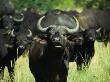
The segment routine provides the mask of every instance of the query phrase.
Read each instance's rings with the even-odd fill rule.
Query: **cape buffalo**
[[[84,30],[89,29],[92,27],[93,29],[97,29],[99,31],[96,31],[96,40],[101,42],[105,42],[105,43],[109,41],[110,37],[110,27],[109,29],[110,23],[109,24],[110,20],[110,11],[104,10],[99,10],[91,9],[87,9],[85,10],[81,13],[79,14],[78,19],[81,25],[81,26]]]
[[[72,42],[70,42],[71,45],[73,41],[73,43],[72,48],[70,45],[70,51],[72,52],[69,52],[73,54],[72,55],[70,55],[70,60],[73,59],[76,61],[78,69],[82,69],[82,65],[84,62],[84,67],[88,66],[89,62],[90,64],[91,59],[93,56],[95,52],[94,46],[94,42],[95,40],[100,41],[107,43],[109,41],[110,33],[109,23],[110,19],[109,20],[110,14],[110,12],[109,11],[93,10],[95,9],[91,10],[92,9],[88,10],[85,10],[82,12],[78,14],[77,15],[76,17],[80,25],[79,27],[80,31],[80,33],[72,34],[71,37],[68,38],[71,39]],[[78,45],[75,45],[76,42]],[[80,43],[82,45],[79,45]],[[76,53],[74,54],[72,53]]]
[[[79,29],[79,24],[76,18],[74,17],[73,17],[74,19],[65,14],[54,13],[52,14],[47,14],[41,17],[37,23],[37,27],[40,32],[41,30],[41,35],[39,34],[36,38],[35,36],[35,41],[33,42],[29,52],[29,66],[32,73],[35,78],[36,82],[67,82],[68,68],[68,63],[69,53],[67,45],[67,34],[71,34],[75,32]]]
[[[6,17],[3,17],[2,23],[1,27],[2,26],[0,30],[0,48],[1,46],[0,51],[0,71],[2,79],[3,79],[4,74],[4,70],[6,66],[8,69],[11,81],[13,81],[14,77],[14,72],[15,62],[20,55],[21,55],[21,50],[18,50],[17,40],[16,37],[13,37],[13,30],[11,30],[15,27],[13,27],[14,19],[11,18],[13,17],[8,16],[4,16]],[[20,20],[23,18],[17,18],[16,19]],[[15,21],[20,23],[22,21]],[[20,53],[18,53],[19,51]]]

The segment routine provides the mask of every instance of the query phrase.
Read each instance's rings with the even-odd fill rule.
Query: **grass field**
[[[73,62],[70,63],[69,67],[70,67],[69,69],[68,82],[110,82],[110,43],[107,47],[106,49],[102,43],[97,43],[96,41],[95,46],[95,56],[93,58],[89,68],[87,71],[80,71],[78,72],[76,68],[76,64]],[[28,58],[26,55],[25,57],[21,56],[17,61],[16,63],[15,72],[15,82],[34,82],[34,79],[29,69],[28,64]],[[9,78],[8,73],[6,68],[5,73],[5,79],[8,79]],[[1,82],[5,82],[7,81],[1,80],[0,81]]]

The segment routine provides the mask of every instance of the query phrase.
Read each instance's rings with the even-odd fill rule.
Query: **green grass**
[[[110,44],[106,47],[108,48],[104,47],[105,46],[101,43],[97,43],[96,41],[95,46],[95,56],[93,58],[89,68],[87,71],[80,71],[78,72],[76,68],[76,64],[73,62],[72,61],[69,65],[70,68],[69,69],[68,82],[110,82]],[[33,76],[30,71],[29,68],[28,63],[28,59],[27,55],[26,57],[21,56],[17,61],[16,63],[15,72],[15,82],[34,82],[34,80]],[[6,68],[5,73],[5,78],[7,79],[9,78],[8,73]],[[0,82],[5,82],[7,81],[0,80]]]

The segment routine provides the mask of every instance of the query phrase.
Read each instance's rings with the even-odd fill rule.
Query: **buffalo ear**
[[[47,41],[46,40],[42,40],[41,39],[40,44],[47,44]]]
[[[73,41],[74,37],[72,35],[68,35],[67,38],[68,39],[66,40]]]
[[[44,38],[40,36],[37,36],[33,38],[33,40],[41,44],[47,44],[47,40]]]

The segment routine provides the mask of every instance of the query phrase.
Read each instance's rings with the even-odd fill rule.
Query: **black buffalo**
[[[7,15],[3,16],[1,23],[1,27],[0,32],[1,36],[0,37],[1,38],[0,41],[1,39],[0,43],[1,41],[0,45],[1,43],[0,47],[2,47],[0,51],[1,52],[0,59],[0,69],[1,67],[0,71],[3,79],[4,69],[7,65],[8,68],[11,80],[12,82],[14,78],[14,71],[15,63],[18,57],[22,55],[22,54],[25,50],[27,46],[27,44],[31,43],[32,38],[33,34],[35,37],[35,33],[34,35],[35,31],[37,33],[34,28],[36,27],[36,24],[38,19],[38,15],[32,12],[27,11],[25,12],[22,14],[23,13],[18,13],[16,12],[11,15]]]
[[[0,0],[0,17],[5,16],[3,15],[8,15],[13,14],[15,10],[13,4],[8,0]]]
[[[3,16],[1,23],[1,27],[0,32],[1,30],[0,34],[1,32],[0,41],[1,39],[0,47],[2,47],[0,51],[1,55],[0,56],[0,71],[2,79],[3,79],[4,73],[5,66],[6,67],[8,67],[8,69],[11,80],[12,82],[14,79],[14,71],[15,63],[18,57],[19,58],[25,50],[28,44],[31,43],[33,35],[35,36],[34,32],[38,33],[34,30],[36,30],[36,24],[38,19],[38,15],[32,12],[27,11],[22,14],[23,13],[16,13],[15,11],[15,13],[11,15],[7,15]]]
[[[11,78],[12,79],[13,79],[13,75],[14,69],[13,71],[14,65],[13,61],[14,62],[13,56],[14,58],[14,56],[17,52],[16,48],[15,50],[16,45],[15,43],[15,39],[11,38],[10,34],[11,32],[11,28],[10,30],[11,26],[10,28],[11,25],[9,24],[12,24],[10,19],[10,15],[11,15],[13,14],[15,10],[13,4],[8,0],[1,0],[0,3],[0,68],[1,78],[3,79],[4,70],[5,66],[7,66],[9,73],[9,74]]]
[[[17,45],[19,45],[19,48],[22,48],[20,49],[24,48],[24,51],[28,46],[28,44],[30,44],[34,36],[38,33],[36,24],[38,20],[41,16],[41,15],[35,12],[30,10],[27,10],[22,13],[21,14],[22,20],[23,18],[22,22],[18,23],[19,22],[15,23],[17,22],[15,21],[19,21],[15,19],[14,26],[13,24],[14,28],[12,32],[12,36],[16,37],[17,41]],[[14,20],[14,15],[13,18]]]
[[[32,31],[33,35],[34,38],[35,34],[36,36],[39,31],[37,29],[36,23],[37,23],[40,17],[42,17],[42,15],[38,13],[38,12],[28,8],[27,10],[23,12],[24,16],[24,18],[23,22],[21,26],[23,27],[27,27],[28,28]]]
[[[109,16],[110,18],[110,13],[109,11],[93,10],[89,9],[91,10],[85,10],[82,12],[76,15],[76,17],[80,25],[79,28],[80,33],[72,34],[71,37],[68,38],[73,41],[68,42],[73,46],[70,46],[70,53],[73,53],[71,54],[73,55],[70,54],[70,60],[74,60],[73,59],[76,61],[78,69],[82,69],[82,65],[83,63],[84,67],[88,66],[91,60],[94,55],[95,52],[94,45],[95,40],[100,41],[107,43],[109,40],[110,35],[109,20],[110,22]]]
[[[41,36],[40,33],[36,38],[35,36],[35,41],[33,41],[32,45],[29,52],[29,66],[31,71],[35,78],[36,82],[67,82],[68,68],[68,58],[69,54],[67,44],[67,34],[71,34],[75,32],[79,29],[79,22],[78,24],[76,17],[74,21],[72,18],[65,14],[53,13],[55,14],[48,14],[44,16],[41,17],[38,22],[37,25],[38,30],[42,31],[41,32]]]
[[[69,53],[70,51],[69,59],[70,63],[71,62],[75,61],[77,65],[77,69],[80,70],[88,68],[90,64],[91,60],[95,53],[94,45],[95,39],[95,30],[93,29],[88,29],[90,30],[85,30],[87,31],[77,33],[68,37],[69,41]]]
[[[110,11],[104,10],[99,10],[91,9],[87,9],[85,10],[81,13],[79,14],[78,19],[83,29],[83,30],[90,29],[92,27],[94,29],[99,30],[97,31],[96,32],[96,40],[100,42],[105,42],[106,45],[107,43],[110,39],[110,27],[109,29],[110,23],[109,24],[110,20]]]
[[[22,53],[24,52],[20,52],[22,51],[18,49],[18,46],[16,37],[13,36],[13,31],[14,27],[13,26],[15,21],[16,20],[9,16],[4,16],[2,20],[1,26],[2,26],[0,30],[0,48],[1,46],[0,50],[0,54],[1,52],[0,57],[0,71],[2,79],[3,79],[4,74],[4,70],[6,66],[7,66],[11,80],[12,82],[14,78],[14,72],[15,62],[17,59],[21,54]],[[19,20],[16,21],[16,23],[20,23],[22,21],[19,21],[23,18],[21,17],[19,18],[15,18]]]
[[[77,69],[80,70],[84,68],[89,66],[91,60],[94,55],[95,50],[94,49],[94,44],[96,37],[96,31],[97,31],[96,29],[92,29],[92,27],[91,27],[88,29],[83,29],[81,25],[80,25],[78,31],[77,32],[70,35],[68,35],[68,41],[69,53],[70,53],[69,57],[69,61],[71,62],[75,61],[77,65]],[[52,13],[61,14],[65,14],[69,16],[74,19],[74,16],[78,17],[80,13],[79,13],[76,11],[65,11],[57,10],[53,10],[46,13],[47,14],[54,14]],[[79,22],[78,20],[79,24],[80,24],[80,20]]]
[[[15,64],[14,61],[16,60],[17,56],[17,47],[15,42],[17,41],[9,35],[4,33],[4,31],[0,30],[1,34],[0,32],[0,71],[2,79],[3,79],[5,66],[7,66],[11,80],[13,79],[14,65]]]

